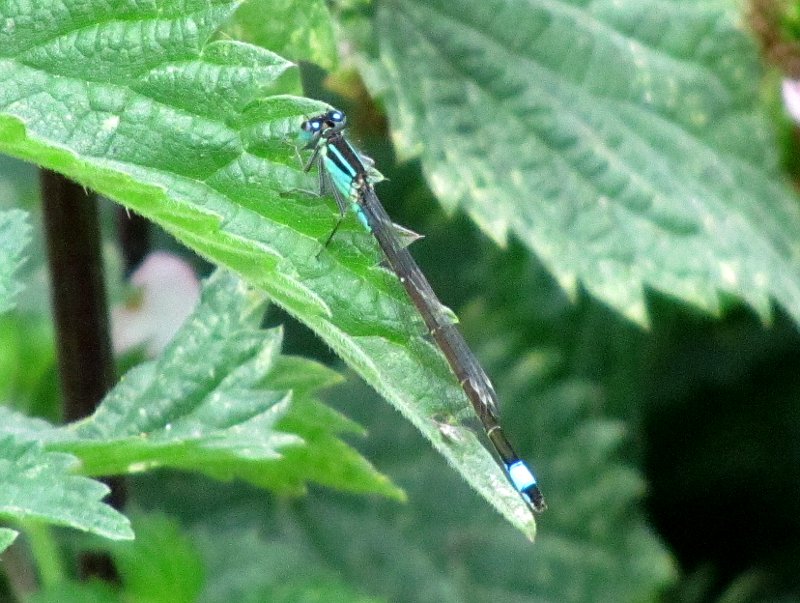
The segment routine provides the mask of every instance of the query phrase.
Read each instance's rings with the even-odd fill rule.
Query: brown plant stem
[[[68,423],[91,415],[115,380],[103,271],[96,197],[81,186],[54,172],[42,170],[41,179],[45,233],[51,284],[51,298],[55,327],[59,375],[63,399],[63,418]],[[84,577],[94,576],[114,580],[118,577],[108,555],[87,554],[80,559],[80,574]],[[121,478],[110,478],[104,481],[111,489],[110,504],[119,509],[123,506],[125,497],[124,484]]]

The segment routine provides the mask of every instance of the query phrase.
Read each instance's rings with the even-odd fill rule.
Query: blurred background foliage
[[[748,223],[721,236],[740,243],[736,253],[769,275],[763,291],[739,291],[711,275],[706,287],[669,289],[670,278],[685,269],[686,283],[702,281],[679,237],[651,247],[653,270],[646,255],[611,243],[649,236],[623,220],[612,234],[575,233],[574,241],[599,241],[584,263],[542,252],[530,239],[559,240],[560,213],[549,228],[536,220],[515,222],[515,204],[560,202],[576,191],[554,169],[550,181],[539,175],[505,188],[512,170],[462,186],[501,187],[507,197],[486,203],[468,190],[443,199],[455,161],[501,163],[520,150],[493,147],[517,122],[474,119],[457,134],[435,123],[435,116],[485,109],[474,81],[458,93],[445,89],[443,77],[418,38],[403,53],[408,24],[432,8],[420,2],[246,1],[218,35],[261,45],[299,64],[281,77],[272,90],[301,93],[341,108],[349,115],[351,137],[389,179],[377,189],[395,221],[426,236],[411,249],[439,295],[460,317],[462,329],[499,389],[507,431],[538,471],[551,508],[540,520],[533,545],[489,507],[402,417],[392,410],[303,325],[272,305],[265,325],[284,327],[282,353],[319,360],[345,375],[344,383],[322,391],[324,401],[363,427],[368,435],[346,439],[408,495],[408,501],[345,493],[315,484],[300,498],[177,471],[158,471],[129,478],[128,508],[138,540],[121,544],[55,530],[58,552],[43,553],[36,526],[21,526],[22,538],[4,554],[0,600],[51,601],[717,601],[800,601],[800,336],[789,290],[797,275],[798,224],[779,224],[784,216],[795,217],[797,198],[787,183],[797,159],[796,127],[780,112],[774,64],[762,73],[755,38],[734,3],[622,3],[618,5],[488,3],[478,17],[491,21],[491,7],[551,24],[567,15],[611,25],[624,42],[656,40],[656,32],[699,29],[692,36],[658,37],[664,62],[703,55],[694,68],[738,72],[746,86],[725,85],[743,140],[710,127],[701,134],[676,118],[694,141],[703,140],[734,167],[704,172],[700,150],[679,170],[681,152],[652,145],[646,160],[656,164],[635,174],[671,182],[660,191],[672,201],[665,224],[717,212]],[[0,399],[27,415],[58,421],[59,398],[34,166],[4,157],[0,159],[1,207],[28,209],[33,236],[16,279],[25,285],[14,310],[0,316]],[[70,558],[83,550],[107,550],[121,573],[121,586],[76,581],[56,570],[57,579],[41,581],[47,554]],[[101,204],[104,255],[112,305],[130,299],[120,256],[114,205]],[[478,31],[444,31],[434,22],[427,42],[491,69],[497,58],[480,54],[487,31]],[[151,247],[177,253],[203,276],[213,267],[154,229]],[[763,49],[776,47],[765,38],[775,4],[760,2],[748,7]],[[575,148],[560,124],[546,122],[536,136],[554,129],[550,152],[568,157]],[[750,143],[768,156],[746,165],[756,183],[741,184],[744,148]],[[621,256],[631,262],[629,288],[617,270],[602,275],[603,260],[618,262]],[[550,75],[569,72],[567,43],[553,51]],[[512,91],[497,104],[513,107],[515,84],[500,70],[486,77]],[[778,28],[783,41],[794,34],[796,6]],[[621,77],[612,61],[592,81]],[[763,240],[788,250],[776,265]],[[720,205],[688,202],[703,194],[701,182]],[[126,368],[143,359],[140,348],[119,359]],[[409,75],[408,65],[432,66],[428,75]],[[593,96],[577,89],[576,105],[584,108]],[[759,224],[759,216],[772,211],[777,224]],[[702,180],[730,176],[723,188]],[[425,123],[438,142],[426,147]],[[620,135],[596,123],[595,134]],[[620,113],[633,102],[621,91]],[[462,135],[477,145],[464,153]],[[616,188],[624,202],[630,190]]]

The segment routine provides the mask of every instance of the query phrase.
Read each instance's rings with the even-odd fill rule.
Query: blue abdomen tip
[[[536,486],[537,482],[532,473],[522,460],[518,460],[506,467],[510,478],[514,486],[519,492],[523,492],[531,487]]]

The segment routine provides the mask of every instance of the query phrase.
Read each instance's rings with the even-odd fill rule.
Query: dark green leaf
[[[92,581],[88,582],[69,582],[52,586],[27,598],[25,603],[121,603],[122,599],[113,586],[105,582]]]
[[[508,363],[508,370],[525,386],[513,407],[506,405],[504,416],[510,430],[534,443],[535,451],[525,454],[535,465],[550,506],[539,521],[535,546],[522,538],[471,496],[444,464],[421,451],[421,439],[408,430],[400,433],[389,411],[377,411],[364,405],[354,411],[381,440],[393,437],[392,446],[370,445],[370,457],[386,468],[405,489],[412,503],[401,509],[385,506],[365,508],[331,496],[305,505],[296,520],[328,558],[344,560],[338,565],[350,580],[393,601],[481,602],[486,601],[649,601],[676,576],[673,560],[646,522],[639,508],[645,485],[638,472],[620,461],[618,448],[625,441],[621,423],[592,417],[601,392],[584,381],[564,378],[554,369],[558,364],[544,349]],[[387,565],[362,562],[366,558],[392,560]],[[506,373],[500,382],[516,381]],[[518,396],[505,396],[507,403]]]
[[[203,531],[198,534],[197,539],[204,553],[212,577],[200,601],[204,603],[226,603],[232,601],[239,603],[260,603],[264,601],[279,603],[320,603],[334,601],[361,603],[378,603],[379,600],[359,593],[351,586],[343,581],[334,571],[322,569],[306,552],[272,539],[267,543],[253,531],[245,532],[241,539],[232,539],[217,531]]]
[[[187,537],[183,535],[175,522],[163,516],[138,516],[134,520],[136,540],[130,543],[120,543],[112,547],[112,556],[124,587],[125,598],[141,603],[192,603],[196,601],[204,583],[204,568],[198,553]]]
[[[326,490],[288,505],[267,504],[245,491],[199,494],[188,511],[183,501],[188,493],[203,491],[203,483],[148,480],[162,503],[188,514],[194,524],[207,526],[197,540],[210,572],[203,602],[274,600],[280,587],[298,589],[325,582],[333,575],[367,594],[390,601],[467,603],[489,601],[653,601],[675,575],[674,563],[656,535],[649,528],[639,507],[644,485],[640,474],[620,460],[619,444],[626,442],[620,422],[594,417],[603,392],[582,380],[559,376],[558,363],[547,350],[539,350],[510,364],[502,382],[510,383],[516,404],[506,408],[510,426],[532,450],[526,454],[540,471],[551,506],[538,523],[537,543],[531,544],[497,514],[493,513],[391,408],[376,405],[364,386],[340,391],[339,404],[353,412],[375,437],[365,442],[369,456],[389,471],[408,492],[411,505],[349,497]],[[540,386],[530,388],[531,374]]]
[[[725,295],[741,297],[766,321],[771,315],[771,299],[777,300],[796,320],[800,320],[800,216],[797,199],[778,170],[776,147],[769,124],[759,104],[758,86],[761,75],[754,46],[744,33],[738,6],[719,2],[667,3],[653,1],[614,3],[561,2],[553,4],[516,1],[385,0],[376,5],[372,56],[363,69],[370,86],[384,96],[399,154],[420,157],[431,188],[448,209],[463,208],[492,238],[504,243],[510,231],[536,253],[565,289],[574,294],[579,283],[629,318],[646,323],[644,289],[650,287],[719,314]]]
[[[8,403],[16,409],[30,414],[56,417],[60,415],[59,397],[51,321],[49,317],[40,316],[17,309],[0,317],[0,396],[0,400]]]

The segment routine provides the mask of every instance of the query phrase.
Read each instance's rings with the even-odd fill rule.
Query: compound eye
[[[333,110],[329,112],[329,119],[334,122],[341,122],[344,118],[344,114],[340,111],[337,110]]]
[[[322,127],[322,123],[320,119],[314,119],[308,120],[300,126],[306,131],[313,133],[320,131]]]

